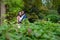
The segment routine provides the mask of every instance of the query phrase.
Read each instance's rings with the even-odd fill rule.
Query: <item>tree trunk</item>
[[[0,26],[1,24],[1,0],[0,2]]]
[[[0,22],[0,26],[2,24],[5,17],[5,13],[6,11],[5,7],[4,0],[1,0],[0,5],[1,3],[0,10],[0,19],[1,17]]]

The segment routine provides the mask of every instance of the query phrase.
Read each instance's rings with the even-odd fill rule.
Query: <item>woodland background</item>
[[[0,25],[1,23],[0,32],[0,40],[60,40],[60,0],[0,0]],[[17,26],[17,22],[16,18],[18,14],[19,11],[23,11],[21,10],[25,10],[26,16],[27,14],[27,19],[22,21],[22,24],[20,26],[22,27],[18,29]]]

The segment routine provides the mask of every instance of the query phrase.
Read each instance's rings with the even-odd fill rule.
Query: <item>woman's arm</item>
[[[17,20],[18,26],[17,24],[18,28],[20,28],[19,19],[21,17],[17,16]]]
[[[19,23],[19,16],[17,16],[17,23]]]

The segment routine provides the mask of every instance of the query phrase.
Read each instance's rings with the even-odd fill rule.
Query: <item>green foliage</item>
[[[47,10],[43,12],[42,10],[41,13],[42,15],[43,13],[43,19],[46,20],[53,22],[58,22],[60,20],[60,16],[56,10]]]
[[[51,14],[55,15],[59,15],[58,14],[57,10],[48,10],[44,13],[47,15],[51,15]]]
[[[53,8],[56,9],[57,9],[60,4],[60,0],[53,0]]]
[[[23,0],[5,0],[6,9],[7,11],[6,10],[6,15],[7,19],[12,20],[10,19],[14,20],[18,14],[18,12],[22,10],[23,8],[24,10],[24,4]]]
[[[43,3],[42,0],[5,0],[6,9],[7,11],[6,11],[6,14],[7,14],[7,19],[9,19],[9,22],[10,20],[13,20],[13,21],[16,20],[16,17],[18,13],[18,11],[21,11],[21,10],[25,9],[26,13],[30,15],[31,14],[31,16],[29,16],[27,15],[28,17],[31,17],[31,20],[32,18],[38,18],[38,19],[41,19],[45,17],[45,15],[47,15],[47,14],[58,14],[57,11],[54,10],[49,10],[49,9],[57,8],[55,6],[58,6],[60,1],[59,0],[46,0],[46,6],[45,7]],[[39,13],[43,13],[43,15]],[[34,17],[34,15],[37,15]],[[35,19],[33,19],[34,21]],[[58,1],[56,2],[56,1]],[[41,10],[43,10],[41,11]],[[33,14],[33,13],[35,13]],[[53,2],[54,1],[54,2]],[[56,5],[55,4],[56,4]],[[46,11],[47,10],[47,11]],[[33,17],[32,16],[33,16]]]
[[[5,0],[6,9],[7,11],[6,11],[7,19],[10,19],[8,20],[9,21],[9,23],[7,23],[5,22],[5,23],[3,23],[3,25],[0,27],[0,40],[60,40],[60,24],[57,23],[52,23],[52,22],[58,22],[60,19],[59,19],[60,17],[59,17],[60,15],[59,16],[56,10],[49,10],[49,9],[53,9],[53,7],[54,7],[54,9],[58,7],[58,5],[60,5],[60,1],[57,0],[53,0],[53,1],[52,0],[51,1],[50,0],[47,0],[47,6],[43,6],[42,2],[41,2],[42,0]],[[29,21],[28,20],[23,20],[22,24],[20,24],[21,28],[18,28],[18,25],[17,24],[14,24],[16,22],[16,17],[18,13],[18,11],[21,11],[22,9],[25,9],[26,13],[27,13],[28,18],[31,18],[32,21],[36,21],[36,22],[33,23],[29,23]],[[48,21],[44,21],[44,20],[42,20],[40,21],[40,20],[36,21],[36,19],[42,19],[42,18],[46,18]],[[53,5],[52,2],[53,2]],[[52,6],[54,6],[52,7]],[[50,2],[49,1],[50,1]],[[53,1],[54,1],[54,2]],[[56,1],[57,1],[57,2]],[[14,21],[15,21],[15,22]],[[50,22],[51,21],[51,22]]]
[[[58,15],[47,15],[45,18],[49,21],[54,22],[58,22],[60,18],[60,16]]]
[[[7,39],[12,40],[60,40],[60,35],[59,37],[60,33],[60,24],[56,23],[52,23],[48,21],[40,20],[42,21],[39,20],[35,22],[34,21],[34,25],[33,23],[28,23],[30,22],[26,19],[27,20],[23,20],[22,24],[20,24],[21,28],[19,28],[18,29],[17,24],[13,24],[12,21],[10,24],[4,23],[0,28],[0,40],[9,40]]]

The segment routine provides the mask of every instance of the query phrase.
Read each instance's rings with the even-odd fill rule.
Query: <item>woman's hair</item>
[[[18,16],[22,16],[23,14],[21,15],[19,14],[20,12],[23,13],[21,12],[24,11],[24,13],[25,15],[25,10],[24,10],[20,11],[18,13]]]
[[[19,17],[21,15],[19,13],[22,11],[19,11],[18,14]]]

